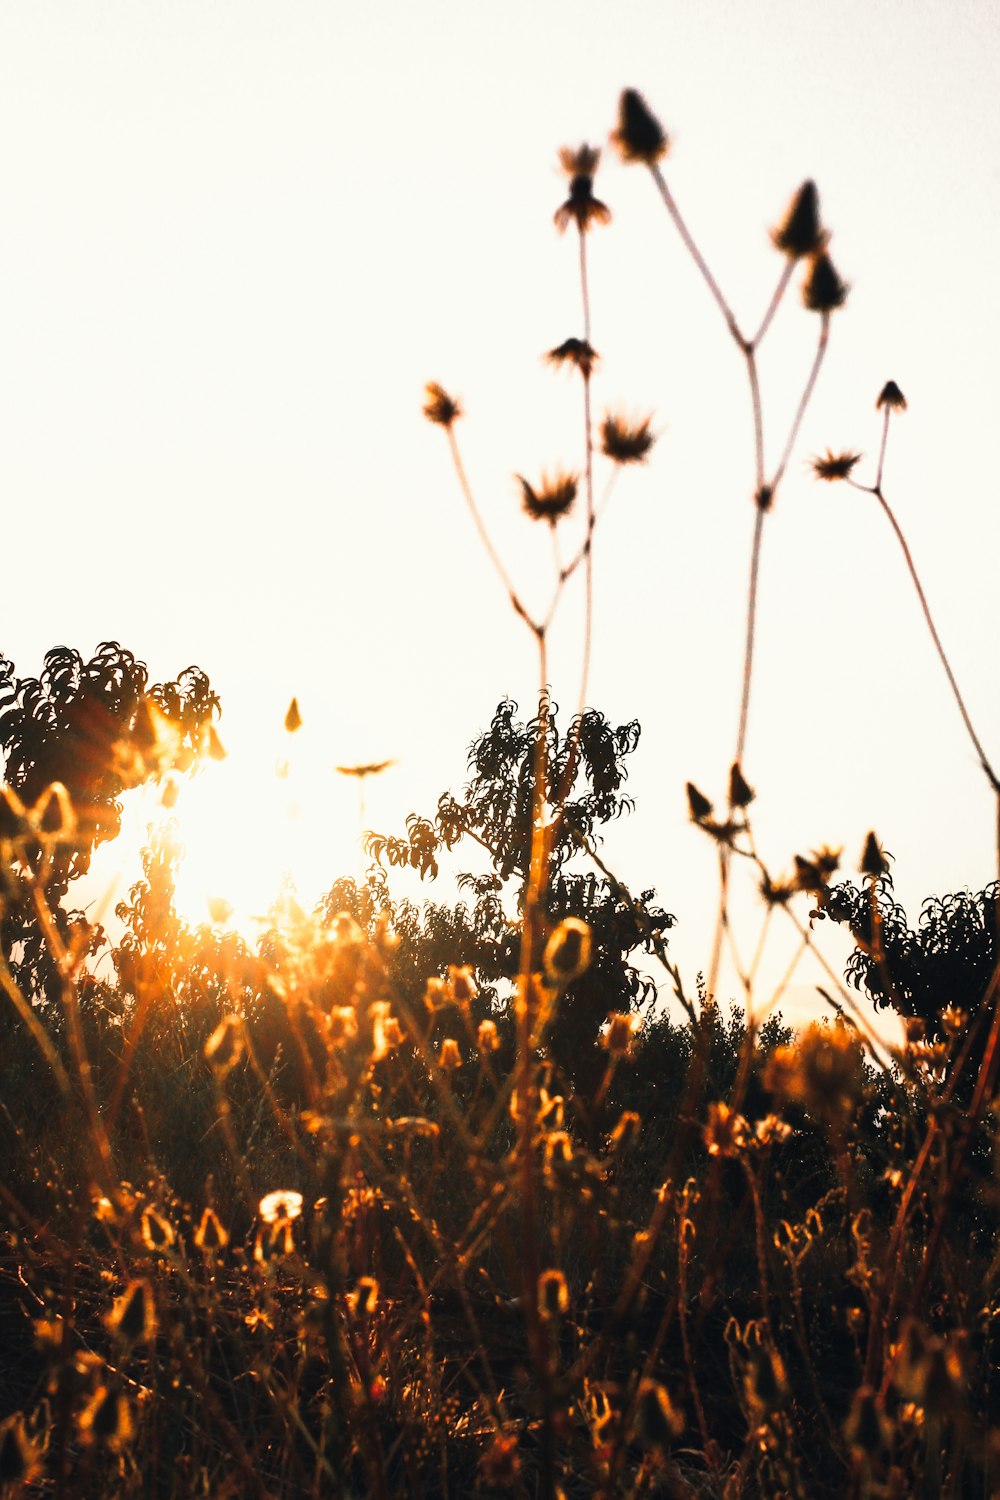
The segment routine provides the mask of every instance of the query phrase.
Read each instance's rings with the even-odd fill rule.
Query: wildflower
[[[876,880],[887,872],[888,866],[887,858],[874,833],[870,831],[866,838],[860,864],[860,874]]]
[[[241,1024],[237,1016],[227,1015],[221,1021],[207,1041],[204,1049],[206,1058],[219,1073],[226,1074],[239,1062],[243,1051],[243,1040]]]
[[[480,1051],[484,1054],[497,1051],[500,1046],[499,1036],[495,1022],[489,1019],[485,1019],[480,1022],[477,1033],[477,1044]]]
[[[828,482],[843,480],[849,478],[854,468],[861,459],[861,454],[846,452],[835,454],[829,448],[823,457],[816,456],[811,462],[815,477]]]
[[[886,408],[892,410],[906,411],[907,407],[907,400],[894,380],[888,380],[884,386],[876,402],[876,409]]]
[[[581,234],[586,232],[592,224],[607,224],[611,218],[610,209],[593,196],[593,178],[600,161],[600,149],[583,144],[576,151],[565,147],[560,150],[560,163],[570,179],[569,196],[556,212],[554,221],[558,230],[563,233],[571,220],[575,220]]]
[[[544,952],[543,965],[546,976],[551,982],[564,985],[579,977],[589,967],[591,956],[591,933],[588,924],[576,917],[566,917],[558,926],[549,939]]]
[[[27,1482],[36,1474],[39,1464],[39,1455],[26,1433],[23,1417],[19,1412],[5,1420],[0,1428],[0,1488]]]
[[[941,1011],[940,1018],[942,1026],[948,1036],[956,1038],[966,1029],[969,1019],[968,1011],[950,1005]]]
[[[275,1190],[260,1199],[259,1208],[260,1216],[265,1223],[271,1224],[288,1222],[300,1216],[302,1210],[303,1198],[300,1192],[289,1190]]]
[[[765,1147],[775,1142],[782,1143],[788,1140],[792,1133],[792,1128],[775,1114],[771,1113],[757,1122],[754,1128],[754,1138],[758,1145]]]
[[[534,520],[545,520],[554,526],[556,522],[570,511],[577,495],[577,478],[558,471],[552,479],[543,474],[540,486],[534,487],[520,475],[516,476],[521,486],[523,509]]]
[[[589,377],[600,357],[587,340],[571,337],[558,346],[548,351],[545,357],[548,362],[555,365],[569,363],[575,365],[585,377]]]
[[[634,1421],[634,1434],[640,1445],[645,1448],[664,1449],[683,1432],[683,1418],[674,1405],[666,1389],[656,1381],[646,1379],[640,1383]]]
[[[876,1454],[886,1445],[887,1437],[885,1418],[880,1410],[875,1391],[870,1386],[862,1385],[855,1394],[845,1428],[845,1434],[852,1448],[870,1457]]]
[[[621,1115],[610,1137],[610,1145],[614,1151],[622,1153],[630,1149],[636,1142],[641,1126],[641,1118],[638,1113],[627,1109]]]
[[[301,727],[302,721],[301,715],[296,697],[293,696],[287,711],[284,722],[284,726],[287,732],[294,733]]]
[[[818,193],[814,181],[806,180],[793,197],[780,224],[772,231],[771,238],[776,248],[792,259],[814,256],[822,251],[827,241],[827,236],[820,224]]]
[[[829,1028],[814,1023],[805,1029],[795,1045],[776,1048],[769,1059],[764,1072],[764,1087],[781,1098],[794,1100],[830,1120],[845,1114],[860,1096],[863,1080],[863,1062],[861,1049],[853,1033],[845,1026]]]
[[[710,1157],[735,1157],[747,1143],[749,1128],[746,1119],[724,1102],[710,1103],[708,1122],[704,1128],[703,1135]]]
[[[713,808],[712,802],[702,794],[692,782],[687,782],[686,789],[690,814],[693,821],[701,823],[711,815]]]
[[[836,270],[827,252],[824,250],[811,258],[808,272],[802,288],[803,303],[810,310],[827,314],[840,307],[846,302],[849,288]]]
[[[729,800],[732,807],[745,808],[753,801],[755,794],[744,778],[739,762],[733,762],[730,772],[729,791]]]
[[[256,1236],[254,1246],[254,1259],[265,1269],[270,1262],[292,1254],[294,1250],[294,1238],[291,1221],[286,1218],[273,1223],[266,1223],[261,1226]]]
[[[448,968],[448,979],[453,999],[460,1004],[464,1004],[475,998],[478,993],[478,987],[475,981],[473,967],[469,965],[457,966],[451,964]]]
[[[613,1058],[620,1058],[628,1055],[631,1049],[633,1038],[639,1024],[638,1016],[615,1012],[608,1017],[608,1026],[601,1038],[601,1043]]]
[[[103,1444],[114,1450],[119,1450],[128,1442],[134,1432],[130,1408],[122,1393],[102,1384],[97,1388],[92,1399],[80,1416],[80,1426],[88,1442]]]
[[[462,1059],[458,1042],[453,1038],[447,1037],[442,1041],[438,1056],[439,1065],[446,1071],[454,1071],[462,1066]]]
[[[104,1320],[108,1327],[125,1347],[130,1347],[140,1341],[151,1342],[156,1333],[156,1314],[152,1288],[146,1280],[136,1280],[131,1283],[116,1301]]]
[[[155,1209],[149,1207],[143,1212],[140,1222],[141,1236],[147,1248],[156,1252],[162,1252],[171,1247],[175,1240],[175,1233],[172,1225],[157,1213]]]
[[[620,416],[609,414],[603,420],[601,431],[601,451],[614,462],[623,465],[630,463],[640,463],[645,461],[655,441],[650,429],[652,417],[648,416],[641,421],[630,423]]]
[[[195,1246],[206,1253],[224,1249],[228,1242],[228,1235],[214,1211],[211,1207],[206,1207],[194,1236]]]
[[[378,1303],[379,1289],[378,1281],[374,1278],[369,1276],[361,1276],[357,1281],[353,1290],[347,1294],[347,1302],[351,1311],[358,1317],[367,1317],[373,1314]]]
[[[793,879],[786,878],[772,881],[769,875],[765,874],[759,886],[760,893],[767,906],[786,906],[797,887]]]
[[[554,1317],[568,1312],[570,1303],[568,1287],[563,1273],[557,1269],[543,1271],[538,1280],[538,1305],[543,1317]]]
[[[447,394],[437,382],[428,382],[425,388],[426,398],[423,410],[425,417],[432,423],[450,428],[458,417],[463,414],[458,402]]]
[[[612,140],[624,160],[638,162],[651,166],[667,154],[669,147],[669,139],[660,123],[650,110],[643,96],[635,89],[625,89],[620,96],[617,128],[612,134]]]

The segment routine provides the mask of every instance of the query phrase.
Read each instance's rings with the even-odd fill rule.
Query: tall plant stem
[[[525,608],[489,535],[468,479],[453,427],[448,425],[447,434],[453,463],[462,492],[485,550],[509,598],[512,608],[537,636],[539,628]]]
[[[878,501],[894,532],[901,549],[929,631],[946,676],[966,730],[975,750],[982,769],[995,793],[1000,797],[1000,783],[973,725],[964,699],[939,635],[908,544],[893,510],[877,485],[870,491]]]
[[[658,165],[654,162],[650,164],[650,171],[669,214],[686,248],[694,261],[721,313],[733,338],[742,345],[743,340],[734,316],[716,280],[689,231]]]

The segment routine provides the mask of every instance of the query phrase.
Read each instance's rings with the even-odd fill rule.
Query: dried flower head
[[[614,462],[623,465],[630,463],[640,463],[645,461],[655,441],[651,428],[652,416],[632,422],[621,416],[608,413],[603,420],[601,430],[601,451]]]
[[[843,305],[846,301],[849,289],[836,270],[828,253],[824,250],[810,258],[809,268],[802,289],[803,302],[807,309],[824,314],[828,314]]]
[[[771,238],[776,248],[792,259],[814,256],[823,250],[827,240],[827,236],[820,223],[818,193],[814,181],[808,180],[802,184],[793,197],[780,224],[772,231]]]
[[[629,1055],[635,1034],[639,1026],[639,1017],[633,1014],[614,1012],[609,1015],[607,1028],[601,1036],[601,1044],[613,1058],[620,1058]]]
[[[536,488],[520,475],[516,476],[521,487],[523,509],[532,520],[547,521],[553,526],[571,510],[577,494],[577,480],[575,476],[558,472],[551,478],[543,474],[541,482]]]
[[[459,403],[447,394],[441,385],[435,382],[428,382],[425,388],[425,403],[422,411],[429,422],[449,428],[462,413]]]
[[[293,697],[289,705],[284,721],[284,726],[287,732],[295,734],[301,726],[302,720],[297,698]]]
[[[814,475],[819,479],[830,482],[848,479],[861,458],[861,454],[846,452],[835,454],[828,449],[826,455],[813,458],[811,462]]]
[[[40,1467],[40,1454],[27,1435],[22,1413],[16,1413],[0,1424],[0,1488],[29,1482],[35,1475]]]
[[[845,1427],[845,1435],[851,1447],[859,1453],[871,1457],[878,1453],[887,1443],[887,1425],[879,1404],[877,1395],[871,1386],[864,1385],[856,1391]]]
[[[130,1407],[123,1394],[112,1387],[102,1384],[96,1389],[92,1398],[80,1415],[80,1429],[88,1443],[100,1444],[119,1452],[128,1442],[133,1434],[133,1425]]]
[[[571,337],[558,346],[548,351],[544,357],[549,363],[559,366],[569,363],[575,365],[585,377],[589,377],[600,357],[587,340]]]
[[[303,1203],[302,1193],[291,1190],[275,1190],[263,1197],[259,1204],[260,1217],[265,1223],[272,1224],[289,1222],[301,1215]]]
[[[669,139],[658,119],[653,115],[641,93],[633,89],[625,89],[619,99],[618,124],[611,138],[623,160],[641,162],[652,166],[667,154],[669,147]]]
[[[713,803],[691,782],[687,782],[686,789],[689,809],[692,820],[700,823],[710,817],[713,809]]]
[[[477,1044],[480,1051],[484,1054],[492,1053],[498,1050],[500,1046],[500,1040],[496,1024],[492,1019],[484,1019],[479,1025],[477,1032]]]
[[[732,807],[745,808],[754,800],[755,793],[744,778],[739,762],[733,762],[730,772],[729,791],[729,800]]]
[[[152,1288],[146,1280],[134,1280],[115,1302],[105,1319],[108,1328],[123,1345],[130,1347],[140,1341],[151,1342],[156,1332],[156,1314]]]
[[[441,1068],[447,1071],[453,1071],[459,1069],[462,1065],[462,1058],[458,1042],[454,1038],[446,1037],[441,1044],[438,1056],[438,1061]]]
[[[620,1153],[628,1150],[636,1143],[641,1127],[641,1117],[635,1111],[625,1110],[621,1115],[610,1136],[610,1145],[613,1150]]]
[[[640,1383],[634,1421],[634,1434],[641,1447],[664,1450],[682,1433],[684,1424],[683,1418],[674,1405],[665,1387],[655,1381],[647,1379]]]
[[[228,1235],[214,1211],[211,1207],[206,1207],[199,1224],[195,1232],[194,1241],[197,1248],[209,1254],[225,1248],[228,1242]]]
[[[889,867],[887,858],[874,832],[870,831],[866,838],[862,853],[860,864],[860,874],[877,880],[886,873]]]
[[[888,380],[884,386],[876,402],[876,409],[886,408],[892,410],[906,411],[907,407],[907,400],[894,380]]]
[[[564,985],[579,977],[590,965],[592,941],[590,929],[587,923],[575,917],[567,917],[561,921],[549,939],[544,952],[543,966],[546,977],[554,984]]]
[[[144,1243],[149,1250],[160,1253],[164,1252],[175,1243],[175,1232],[172,1225],[152,1207],[147,1207],[141,1215],[140,1224],[140,1232]]]
[[[243,1052],[243,1042],[242,1025],[238,1017],[227,1014],[214,1030],[205,1045],[205,1055],[211,1066],[221,1073],[228,1073],[239,1061]]]
[[[567,1313],[570,1305],[569,1291],[563,1272],[557,1269],[551,1269],[542,1272],[538,1280],[538,1307],[543,1317],[551,1318]]]
[[[473,967],[469,965],[449,965],[447,972],[451,998],[460,1005],[466,1004],[478,995],[478,986],[475,980]]]
[[[761,896],[768,906],[786,906],[797,888],[794,879],[788,877],[772,880],[770,876],[765,874],[761,881],[759,888]]]
[[[723,1157],[734,1157],[746,1146],[750,1128],[745,1118],[724,1102],[715,1102],[709,1105],[708,1120],[703,1132],[705,1142],[710,1156]]]
[[[827,1027],[815,1023],[806,1028],[794,1045],[777,1047],[768,1060],[764,1074],[765,1087],[780,1098],[797,1102],[828,1120],[838,1119],[848,1113],[860,1097],[863,1086],[863,1054],[855,1033],[844,1026]]]
[[[569,196],[555,213],[554,221],[558,230],[563,233],[571,220],[575,221],[581,234],[586,232],[593,224],[607,224],[611,218],[610,209],[593,195],[593,178],[600,161],[601,149],[584,144],[575,150],[565,147],[559,153],[561,166],[570,178]]]

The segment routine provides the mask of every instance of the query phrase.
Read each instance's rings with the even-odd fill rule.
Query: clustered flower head
[[[849,478],[854,468],[863,456],[857,453],[845,452],[836,455],[828,449],[825,455],[815,457],[812,461],[813,472],[817,478],[829,482],[844,480]]]
[[[570,511],[576,498],[578,481],[577,477],[560,471],[551,477],[544,474],[539,485],[532,485],[521,475],[516,476],[521,487],[523,509],[532,520],[547,521],[553,525]]]
[[[814,181],[806,180],[793,197],[780,224],[772,231],[771,238],[776,248],[793,260],[818,255],[825,247],[828,237],[820,222],[818,193]]]
[[[593,178],[600,161],[601,149],[584,144],[575,150],[564,146],[560,151],[560,163],[570,179],[569,197],[555,213],[554,221],[558,230],[563,233],[571,220],[575,221],[581,234],[586,232],[593,224],[607,224],[611,218],[610,209],[593,195]]]
[[[905,411],[907,407],[907,400],[894,380],[888,380],[882,389],[876,403],[876,409],[885,409]]]
[[[652,417],[648,416],[640,421],[630,422],[622,416],[609,413],[604,418],[601,429],[601,451],[614,462],[623,465],[630,463],[640,463],[645,461],[655,441],[651,428]]]
[[[575,917],[566,917],[558,926],[549,939],[544,952],[543,965],[546,976],[552,983],[567,984],[581,975],[589,965],[591,957],[591,932],[587,923]]]
[[[574,364],[588,379],[600,357],[587,340],[571,337],[558,346],[548,351],[545,356],[548,362],[555,365]]]
[[[612,140],[623,159],[632,162],[639,162],[652,166],[667,154],[669,147],[669,139],[658,119],[653,115],[641,93],[633,89],[625,89],[620,96],[618,124],[612,135]]]
[[[826,315],[846,303],[849,288],[839,275],[826,249],[812,257],[802,289],[803,302],[807,309]]]
[[[426,398],[423,410],[425,416],[430,422],[449,428],[462,413],[459,403],[447,394],[441,385],[435,382],[428,382],[426,386]]]

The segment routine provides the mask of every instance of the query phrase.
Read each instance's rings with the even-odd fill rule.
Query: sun
[[[122,857],[162,836],[176,852],[174,905],[179,917],[192,927],[207,923],[238,932],[252,943],[263,933],[276,900],[291,891],[304,910],[311,910],[336,879],[361,873],[362,857],[357,789],[335,768],[325,738],[298,722],[293,728],[227,745],[224,760],[204,759],[191,772],[145,786],[129,800],[118,845],[119,892],[124,874]]]

